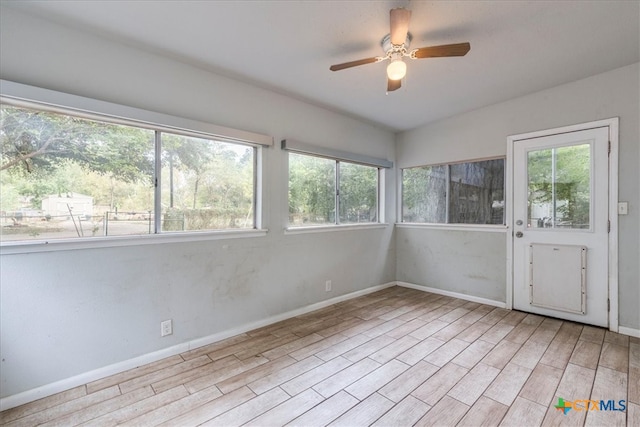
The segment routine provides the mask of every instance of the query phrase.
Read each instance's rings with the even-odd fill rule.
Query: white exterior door
[[[609,291],[608,271],[609,253],[608,243],[609,217],[609,127],[589,129],[513,141],[513,193],[512,216],[513,308],[529,312],[605,327],[609,325],[608,305]]]

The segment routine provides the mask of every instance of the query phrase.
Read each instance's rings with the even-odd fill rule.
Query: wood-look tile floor
[[[198,425],[311,426],[509,425],[518,426],[555,425],[640,425],[640,340],[598,328],[399,287],[392,287],[256,330],[91,383],[0,413],[0,423],[8,426],[61,425],[194,426]],[[566,415],[554,407],[560,397],[567,401],[584,399],[626,401],[626,411],[569,411]]]

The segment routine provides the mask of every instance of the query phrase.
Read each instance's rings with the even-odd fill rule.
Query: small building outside
[[[50,195],[43,198],[42,203],[42,210],[44,215],[48,215],[52,218],[66,218],[70,217],[70,209],[74,217],[81,216],[89,218],[93,215],[93,197],[83,194],[70,192],[65,195]]]

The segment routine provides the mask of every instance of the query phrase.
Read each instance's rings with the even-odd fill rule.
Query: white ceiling
[[[21,1],[1,0],[4,5],[164,55],[372,122],[395,131],[407,130],[432,121],[634,63],[640,61],[640,1],[273,1]],[[372,64],[336,72],[328,71],[332,64],[381,55],[380,41],[389,31],[389,9],[400,6],[413,10],[410,26],[412,48],[469,41],[472,49],[465,57],[410,60],[407,76],[400,90],[386,95],[385,63]]]

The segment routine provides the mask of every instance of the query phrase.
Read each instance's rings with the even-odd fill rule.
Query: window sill
[[[318,233],[340,231],[347,231],[369,229],[382,229],[387,228],[390,224],[380,223],[367,223],[363,224],[355,224],[333,225],[308,226],[302,227],[293,227],[285,228],[284,235],[293,234]]]
[[[458,231],[468,231],[491,232],[507,233],[508,229],[507,225],[492,225],[470,224],[446,224],[424,223],[396,223],[397,228],[431,229],[437,230]]]
[[[151,235],[121,236],[91,238],[65,239],[48,241],[42,240],[38,241],[6,242],[0,243],[0,255],[19,254],[70,250],[93,249],[116,247],[177,243],[259,237],[266,236],[268,229],[250,229],[246,230],[228,230],[182,233],[170,233]]]

